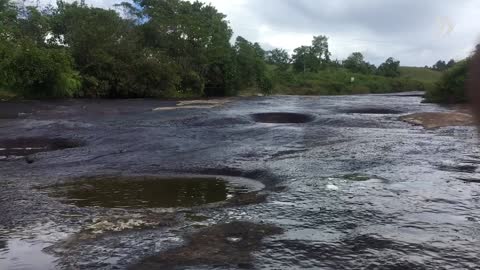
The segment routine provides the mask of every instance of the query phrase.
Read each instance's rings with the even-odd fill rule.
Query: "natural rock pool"
[[[310,122],[314,120],[314,117],[310,115],[306,114],[296,113],[284,113],[286,112],[281,113],[277,112],[278,113],[257,113],[252,115],[252,118],[257,122],[263,123],[286,124],[290,123],[291,124],[297,124]]]
[[[38,137],[33,137],[31,138],[20,138],[12,139],[0,140],[0,161],[5,161],[24,158],[32,154],[43,152],[54,151],[78,147],[82,146],[82,143],[77,141],[60,138],[55,139]]]
[[[25,138],[60,138],[82,144],[46,151],[28,152],[28,158],[10,158],[0,162],[0,269],[146,269],[149,265],[174,269],[476,269],[479,265],[480,241],[480,156],[476,127],[448,126],[430,130],[401,121],[401,117],[408,114],[430,112],[449,112],[447,108],[423,103],[419,93],[401,95],[373,95],[316,97],[282,96],[231,99],[215,106],[180,106],[171,101],[146,100],[50,101],[0,103],[0,115],[22,116],[0,118],[0,139],[9,145]],[[17,148],[34,148],[37,140],[28,140]],[[175,178],[193,174],[195,179]],[[229,179],[245,179],[245,185]]]
[[[230,200],[237,195],[260,190],[264,185],[251,180],[235,178],[207,176],[188,176],[182,177],[178,176],[162,177],[147,176],[141,177],[94,177],[86,179],[78,179],[71,183],[49,187],[47,190],[50,196],[58,198],[63,202],[81,207],[126,208],[182,208],[193,207]]]

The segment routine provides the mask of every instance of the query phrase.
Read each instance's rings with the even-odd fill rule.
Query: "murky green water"
[[[224,201],[240,193],[245,193],[249,191],[248,187],[236,186],[220,178],[175,178],[135,177],[133,178],[119,178],[101,179],[95,178],[83,180],[53,188],[50,193],[51,196],[60,198],[63,201],[81,207],[127,208],[164,208],[191,207],[218,202]]]

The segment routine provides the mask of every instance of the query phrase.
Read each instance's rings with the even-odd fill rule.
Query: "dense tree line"
[[[399,69],[400,65],[400,62],[391,57],[389,58],[377,68],[376,66],[365,61],[363,54],[359,52],[354,52],[346,59],[341,63],[336,60],[331,60],[331,54],[329,50],[328,38],[324,36],[314,36],[311,46],[302,46],[294,50],[294,54],[290,57],[285,49],[277,49],[267,52],[267,63],[277,66],[277,68],[283,71],[288,70],[289,65],[293,64],[293,70],[297,72],[318,72],[327,69],[344,68],[352,72],[368,75],[377,75],[389,77],[396,77],[400,75]]]
[[[442,60],[437,61],[432,67],[425,66],[427,67],[424,68],[428,68],[433,70],[442,72],[447,70],[453,67],[457,64],[455,60],[453,59],[452,59],[447,62]]]
[[[358,74],[393,78],[399,75],[399,61],[390,58],[377,67],[365,61],[362,53],[356,52],[343,61],[332,60],[327,36],[314,36],[311,44],[297,48],[291,56],[285,49],[263,50],[259,43],[253,43],[239,36],[231,43],[233,32],[224,16],[211,6],[202,3],[177,0],[136,0],[116,6],[115,11],[88,6],[84,1],[70,3],[60,0],[55,7],[41,8],[15,5],[12,0],[0,0],[0,90],[14,91],[18,96],[42,97],[185,97],[235,95],[239,90],[249,89],[269,93],[290,78],[297,85],[308,84],[307,74],[330,74],[335,71],[341,75],[330,77],[340,81],[331,82],[337,89],[351,80],[346,77]],[[375,91],[382,91],[381,86],[376,86]],[[390,86],[384,91],[392,91]]]
[[[400,62],[391,57],[377,67],[365,60],[363,54],[359,52],[354,52],[346,59],[342,61],[332,60],[327,37],[323,36],[314,36],[311,45],[306,45],[296,48],[291,57],[286,50],[278,48],[267,52],[266,62],[273,66],[273,80],[276,92],[286,94],[350,94],[373,93],[415,90],[426,90],[424,84],[410,79],[400,78]]]
[[[239,37],[234,47],[229,43],[233,33],[223,15],[213,7],[197,2],[192,3],[178,0],[134,0],[133,4],[125,3],[118,7],[124,9],[124,17],[115,11],[87,6],[84,2],[57,2],[57,6],[40,9],[33,7],[21,7],[8,0],[0,0],[0,52],[2,56],[0,64],[0,88],[11,89],[25,95],[38,97],[47,96],[65,97],[70,96],[111,97],[179,97],[234,94],[240,87],[259,87],[266,91],[272,86],[266,72],[265,53],[257,43],[253,44]]]

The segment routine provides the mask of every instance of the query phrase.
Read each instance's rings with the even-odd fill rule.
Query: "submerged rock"
[[[154,108],[153,111],[167,111],[181,109],[211,109],[222,106],[232,101],[232,99],[224,98],[225,99],[221,99],[199,100],[187,100],[178,102],[175,106]]]
[[[186,237],[189,242],[184,246],[173,249],[145,259],[129,268],[137,270],[146,269],[173,269],[184,266],[217,266],[219,265],[237,268],[253,268],[253,261],[252,252],[260,249],[262,239],[265,237],[282,233],[282,229],[272,225],[236,221],[231,223],[215,225],[196,232]]]
[[[81,231],[71,235],[47,249],[49,251],[57,255],[64,255],[87,243],[92,243],[104,237],[115,234],[119,234],[136,231],[159,228],[170,227],[174,226],[178,224],[178,220],[175,213],[163,213],[147,212],[142,214],[133,214],[122,216],[115,215],[95,218],[91,221],[91,223],[84,226]]]

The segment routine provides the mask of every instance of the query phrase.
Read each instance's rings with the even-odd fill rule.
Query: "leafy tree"
[[[266,64],[264,60],[264,52],[258,43],[253,44],[239,35],[236,40],[235,46],[236,58],[237,80],[237,86],[239,89],[251,87],[258,87],[264,92],[269,92],[273,86],[273,84],[267,71]]]
[[[291,60],[289,55],[287,51],[283,49],[273,49],[267,53],[266,59],[267,63],[272,64],[270,65],[275,65],[279,70],[284,71],[288,70],[289,66],[290,66]]]
[[[314,60],[313,54],[311,52],[311,47],[309,46],[302,46],[300,47],[295,49],[292,58],[294,70],[298,72],[303,72],[310,71],[312,66],[313,66]]]
[[[49,18],[35,7],[27,6],[23,11],[19,19],[17,20],[20,31],[22,35],[22,39],[28,39],[35,43],[38,46],[43,46],[47,45],[46,42],[47,35],[50,31],[50,23]]]
[[[25,42],[21,47],[14,51],[10,64],[11,65],[6,68],[12,70],[14,80],[11,81],[11,87],[20,91],[24,96],[43,97],[70,97],[74,96],[81,86],[78,74],[73,69],[73,61],[69,54],[64,49],[49,49],[36,46]]]
[[[257,66],[260,62],[257,53],[253,44],[244,38],[240,36],[236,39],[234,48],[236,53],[236,64],[238,79],[238,88],[245,88],[253,86],[256,82],[258,70],[262,68]]]
[[[9,0],[0,0],[0,40],[3,41],[12,40],[18,33],[18,24],[17,15],[18,11],[14,4]]]
[[[58,8],[53,15],[53,33],[57,40],[62,40],[70,51],[75,60],[76,65],[83,78],[83,90],[80,95],[106,97],[128,97],[163,96],[173,95],[182,86],[190,90],[196,85],[191,77],[183,82],[179,79],[180,67],[159,49],[155,48],[150,49],[140,45],[143,41],[140,26],[136,25],[134,21],[122,19],[115,11],[89,7],[82,3],[75,2],[71,3],[58,2]],[[203,84],[199,88],[201,93],[203,89]],[[194,79],[199,78],[193,75]]]
[[[314,36],[312,43],[311,51],[315,58],[316,58],[318,67],[316,68],[320,68],[321,66],[330,62],[330,58],[331,54],[329,50],[328,39],[326,36]]]
[[[381,75],[387,77],[396,77],[400,75],[400,71],[399,69],[400,65],[400,61],[396,61],[394,58],[390,57],[383,63],[378,67],[378,72],[377,70],[378,75]]]
[[[363,54],[359,52],[353,52],[347,59],[343,61],[343,67],[351,71],[356,73],[367,74],[374,74],[376,69],[375,66],[365,61],[364,58]]]
[[[317,72],[322,69],[328,66],[330,62],[330,55],[328,44],[328,38],[324,36],[314,36],[311,46],[302,46],[294,50],[294,54],[292,57],[294,70],[300,72],[304,72],[308,71],[313,72]]]
[[[357,72],[361,71],[365,63],[363,54],[359,52],[354,52],[345,60],[343,62],[343,66],[348,69],[352,71]]]
[[[436,62],[437,63],[433,65],[432,69],[434,70],[441,71],[445,71],[447,68],[447,63],[444,61],[440,60]]]
[[[107,10],[87,6],[83,3],[74,2],[71,4],[59,1],[57,10],[53,17],[53,30],[54,36],[58,39],[63,39],[65,44],[69,49],[75,61],[76,65],[83,77],[84,83],[83,95],[92,96],[115,97],[126,96],[128,91],[125,87],[124,79],[129,78],[128,67],[130,63],[127,58],[131,57],[125,49],[128,41],[125,37],[128,34],[127,25],[117,13],[111,10]]]
[[[231,46],[229,42],[232,35],[232,31],[225,20],[225,16],[217,11],[214,7],[198,2],[191,3],[186,1],[172,0],[134,0],[135,6],[139,7],[134,13],[138,14],[137,22],[140,26],[143,36],[143,46],[158,49],[165,52],[168,57],[180,67],[180,75],[183,81],[181,86],[190,85],[194,77],[197,81],[193,85],[205,85],[211,95],[223,95],[232,90],[233,65]],[[198,94],[202,94],[204,87],[195,87],[190,89]],[[221,75],[222,80],[217,79],[219,74]],[[187,91],[181,87],[180,91]]]
[[[447,69],[454,67],[456,64],[456,63],[454,59],[451,59],[447,64],[447,66],[446,64]]]
[[[0,20],[4,23],[0,27],[0,53],[1,57],[0,66],[0,87],[7,90],[14,91],[24,96],[43,97],[69,97],[74,95],[80,87],[80,82],[78,74],[73,70],[73,60],[65,49],[61,47],[51,45],[46,43],[46,36],[50,28],[49,19],[45,14],[32,7],[27,7],[22,10],[12,5],[10,1],[0,0]]]
[[[265,60],[266,58],[267,52],[262,48],[258,42],[255,42],[253,45],[256,55],[256,57],[262,60]]]

